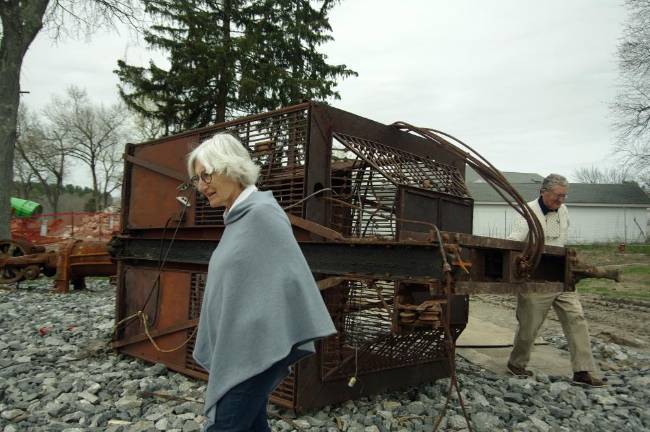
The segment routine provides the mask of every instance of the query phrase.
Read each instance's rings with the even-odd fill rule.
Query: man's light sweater
[[[550,211],[545,216],[537,199],[527,203],[538,219],[541,223],[545,236],[545,244],[553,246],[565,246],[568,237],[569,219],[568,210],[563,203],[556,212]],[[524,241],[527,237],[529,232],[529,228],[524,218],[519,215],[513,223],[513,227],[507,239],[511,240]]]

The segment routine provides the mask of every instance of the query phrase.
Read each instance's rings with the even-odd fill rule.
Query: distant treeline
[[[60,187],[60,195],[58,212],[87,211],[95,211],[95,204],[92,188],[69,184]],[[12,196],[36,202],[42,205],[45,213],[53,212],[46,197],[45,189],[41,183],[25,183],[14,181]],[[110,206],[113,202],[112,196],[102,194],[100,197],[102,203],[107,201]],[[48,188],[55,188],[56,184],[49,184]]]

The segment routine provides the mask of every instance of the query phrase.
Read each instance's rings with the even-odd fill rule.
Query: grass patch
[[[610,244],[591,244],[589,245],[585,244],[567,245],[567,247],[575,249],[579,252],[604,253],[614,253],[621,254],[618,250],[619,243],[612,243]],[[625,252],[621,255],[630,254],[628,253],[650,255],[650,244],[625,244]]]
[[[622,281],[618,283],[603,279],[584,279],[576,286],[579,292],[595,294],[611,298],[617,298],[650,300],[650,244],[632,244],[626,245],[625,253],[618,252],[618,244],[597,244],[593,245],[581,245],[569,246],[577,250],[579,259],[588,264],[620,269]]]
[[[587,279],[579,282],[576,287],[578,292],[599,295],[611,298],[636,299],[641,300],[650,300],[650,290],[636,285],[629,286],[629,284],[623,283],[618,284],[612,281],[596,279]]]
[[[648,276],[650,279],[650,265],[631,265],[623,268],[623,274],[626,275],[635,275]]]
[[[626,245],[626,252],[633,253],[648,255],[650,255],[650,244],[629,244],[631,245]]]

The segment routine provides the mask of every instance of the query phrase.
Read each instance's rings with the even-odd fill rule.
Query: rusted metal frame
[[[451,233],[454,237],[458,232],[471,232],[472,224],[472,213],[471,208],[473,204],[473,199],[449,195],[436,191],[418,188],[407,185],[400,185],[398,199],[399,209],[397,217],[398,239],[403,240],[402,234],[407,234],[412,237],[420,232],[404,229],[405,224],[416,224],[423,225],[428,227],[427,237],[421,239],[427,241],[436,240],[436,236],[433,235],[436,227],[440,230],[444,239],[446,230],[450,232],[445,236],[450,238]],[[416,205],[422,206],[423,203],[431,204],[435,202],[435,213],[421,208],[416,212],[422,219],[415,221],[403,215],[408,214],[413,214]],[[447,214],[451,206],[464,207],[462,212],[455,212],[452,226],[450,226]],[[421,197],[426,201],[420,201]]]
[[[341,376],[342,372],[345,368],[356,356],[359,362],[367,365],[361,370],[357,371],[357,375],[362,376],[384,371],[388,371],[410,366],[424,365],[434,363],[439,361],[441,357],[433,356],[422,357],[405,355],[404,350],[401,356],[388,359],[377,360],[377,355],[373,352],[367,349],[376,344],[381,343],[385,344],[395,337],[392,333],[387,333],[363,344],[356,349],[357,353],[353,347],[348,346],[346,351],[352,351],[335,366],[326,372],[321,374],[323,382],[338,380],[345,377],[347,378],[347,374]],[[435,332],[440,330],[431,327],[429,331]],[[459,327],[452,324],[452,329]],[[422,337],[425,339],[429,336]],[[412,333],[417,333],[417,330]]]
[[[380,280],[383,278],[375,277],[370,277],[367,275],[356,273],[347,273],[334,276],[329,276],[316,282],[321,292],[337,286],[342,282],[347,281],[358,281],[365,282],[373,280]],[[412,278],[412,277],[405,280],[387,279],[387,281],[396,281],[415,284],[428,284],[435,283],[439,280],[436,278]]]
[[[474,168],[516,212],[520,214],[528,221],[530,233],[524,254],[518,259],[517,270],[521,276],[526,276],[539,265],[543,250],[544,235],[540,222],[530,209],[517,190],[513,188],[500,171],[475,150],[457,138],[441,131],[429,128],[419,128],[404,122],[396,122],[392,125],[398,129],[412,132],[425,138],[434,144],[441,144],[440,136],[448,137],[467,149],[472,153],[465,153],[464,159],[466,163]],[[449,150],[462,156],[463,151],[452,144]],[[513,197],[519,206],[514,205],[506,198],[502,191]]]
[[[344,242],[300,242],[300,246],[313,273],[338,276],[346,274],[366,275],[365,279],[371,278],[393,280],[397,279],[414,282],[429,279],[437,279],[441,277],[442,261],[437,244],[417,242],[355,242],[348,241]],[[176,239],[168,258],[168,262],[208,265],[211,253],[219,242],[210,240],[193,241]],[[157,262],[161,241],[153,239],[128,239],[122,238],[123,246],[117,255],[117,259]],[[493,243],[496,239],[487,239],[483,242],[477,241],[475,247],[504,252],[512,251],[506,247],[487,247],[486,243]],[[493,286],[485,285],[486,289],[497,289]],[[518,292],[515,283],[511,292]],[[500,240],[507,243],[514,243],[521,247],[519,243]],[[168,242],[164,242],[163,248],[168,248]],[[473,247],[464,245],[461,241],[461,246],[468,248]],[[512,282],[527,282],[521,280]]]
[[[221,127],[215,124],[214,130],[207,133],[200,133],[201,140],[216,133],[226,130],[233,132],[241,136],[244,128],[246,131],[246,141],[242,143],[255,153],[255,146],[259,144],[269,144],[273,143],[273,150],[277,150],[281,148],[274,145],[278,143],[278,138],[285,137],[291,140],[290,136],[292,132],[307,133],[307,118],[301,118],[300,115],[306,113],[307,109],[304,109],[285,114],[273,115],[268,115],[263,118],[250,121],[246,121],[238,125]],[[291,167],[289,160],[292,156],[287,152],[287,168]]]
[[[292,226],[296,226],[316,235],[328,240],[337,241],[343,241],[344,237],[338,232],[334,230],[328,228],[324,226],[311,221],[288,213],[287,215]]]
[[[164,336],[198,326],[198,319],[193,319],[182,323],[156,330],[150,330],[149,333],[153,339]],[[141,334],[122,339],[112,342],[112,347],[116,349],[121,347],[148,340],[148,336],[145,334]]]
[[[157,173],[167,177],[172,178],[178,180],[182,183],[188,182],[188,178],[180,173],[174,170],[146,160],[135,157],[125,153],[123,156],[125,160],[130,163]]]
[[[444,167],[448,168],[450,174],[456,173],[457,169],[455,166],[433,161],[419,154],[414,153],[379,142],[369,140],[362,138],[334,132],[333,137],[335,138],[358,157],[370,165],[397,186],[402,185],[421,188],[422,186],[404,182],[408,177],[397,178],[393,168],[390,172],[384,169],[384,165],[389,166],[397,164],[412,163],[416,162],[424,165],[432,172],[439,168]],[[379,159],[374,160],[351,144],[364,148],[364,144],[370,144],[378,150],[389,149],[379,153],[386,155],[388,151],[394,152],[392,155],[394,160]],[[456,188],[462,191],[462,197],[468,197],[469,195],[463,179],[457,178]],[[411,169],[410,175],[418,175],[415,171]]]
[[[301,242],[300,246],[311,268],[314,273],[332,274],[361,273],[365,274],[408,279],[410,277],[432,277],[438,274],[442,265],[437,246],[419,244],[407,246],[397,243]],[[208,265],[211,254],[219,242],[210,240],[192,241],[176,239],[169,253],[168,262]],[[161,246],[160,240],[150,239],[121,238],[122,246],[117,252],[116,259],[158,262],[159,251]],[[168,249],[169,241],[163,241],[163,249]]]
[[[322,380],[327,381],[331,376],[335,374],[346,366],[350,361],[356,357],[358,358],[358,355],[361,351],[362,355],[366,349],[372,345],[387,339],[388,339],[394,336],[390,333],[387,333],[367,342],[362,345],[358,347],[352,347],[351,349],[353,352],[342,360],[341,360],[337,366],[331,369],[326,373],[322,375]]]
[[[184,132],[150,141],[138,144],[135,145],[140,146],[146,146],[159,144],[193,135],[201,135],[212,132],[217,132],[220,130],[238,125],[244,123],[251,122],[269,117],[298,111],[308,108],[313,103],[309,102],[303,103],[264,113],[243,117],[233,120]]]
[[[124,158],[123,177],[121,196],[120,226],[123,232],[128,230],[128,225],[131,203],[131,186],[133,182],[133,165]],[[124,154],[133,156],[135,152],[135,145],[131,143],[126,143]]]
[[[441,145],[433,145],[421,137],[401,131],[396,128],[332,107],[319,103],[313,103],[313,108],[322,110],[326,112],[333,131],[382,143],[392,147],[416,154],[430,157],[434,160],[443,161],[452,165],[459,169],[461,174],[464,174],[464,160],[460,158]]]
[[[331,141],[332,125],[326,109],[317,104],[312,104],[308,114],[309,126],[309,132],[305,158],[305,190],[307,194],[326,188],[331,188]],[[326,227],[330,224],[331,212],[330,206],[321,199],[312,199],[305,202],[303,208],[303,217]]]
[[[464,247],[482,248],[489,249],[509,249],[518,251],[522,251],[526,243],[512,240],[510,240],[479,236],[465,233],[452,233],[441,231],[441,234],[449,234],[457,237],[460,245]],[[543,253],[549,255],[566,256],[566,249],[562,247],[546,245]]]
[[[52,252],[45,252],[43,253],[33,254],[6,258],[0,257],[0,268],[8,265],[11,266],[25,265],[40,264],[47,264],[52,263],[55,267],[56,263],[56,253]]]

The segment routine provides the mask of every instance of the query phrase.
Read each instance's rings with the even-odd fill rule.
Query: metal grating
[[[192,273],[191,277],[190,298],[188,314],[188,319],[199,319],[205,285],[207,277],[207,273]],[[185,360],[186,368],[192,370],[204,373],[208,373],[203,368],[196,363],[192,356],[196,340],[196,335],[193,335],[186,345]],[[193,329],[187,329],[187,337],[193,334]]]
[[[253,161],[261,167],[260,177],[257,185],[260,190],[271,190],[281,207],[287,207],[296,203],[304,198],[305,157],[308,137],[308,123],[309,113],[307,107],[293,112],[277,113],[240,122],[202,134],[198,140],[202,142],[208,139],[218,132],[229,131],[237,135],[250,151]],[[195,225],[223,225],[223,210],[210,208],[206,199],[196,193],[195,218]],[[299,216],[303,214],[303,203],[289,209],[290,213]]]
[[[276,388],[270,395],[270,401],[275,404],[290,409],[294,409],[296,386],[296,375],[295,371],[296,367],[294,366],[289,374]]]
[[[379,173],[364,161],[358,160],[333,161],[331,165],[331,183],[332,193],[336,199],[332,201],[330,227],[348,237],[369,237],[395,239],[396,233],[396,206],[397,186]]]
[[[336,132],[332,135],[352,153],[371,166],[389,180],[397,185],[405,185],[439,192],[466,199],[469,195],[462,175],[456,167],[426,158],[373,141]]]
[[[394,368],[427,363],[446,357],[444,330],[433,323],[430,327],[416,326],[399,326],[398,321],[399,311],[395,311],[396,289],[405,287],[400,282],[384,280],[346,280],[337,286],[324,291],[324,299],[337,329],[339,333],[325,339],[321,353],[321,376],[324,382]],[[460,333],[461,329],[454,329],[454,339]],[[400,291],[400,296],[404,296],[404,291]]]
[[[200,315],[204,289],[207,278],[207,273],[191,273],[191,288],[188,319],[198,319]]]

